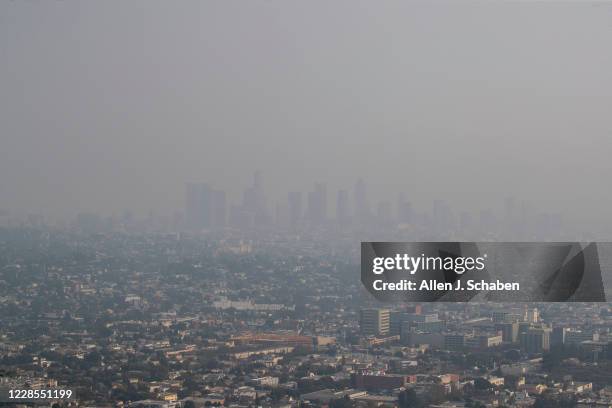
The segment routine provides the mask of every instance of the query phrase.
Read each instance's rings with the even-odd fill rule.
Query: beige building
[[[390,323],[390,311],[387,309],[377,309],[374,308],[370,309],[361,309],[360,326],[362,334],[367,335],[385,335],[389,333]]]

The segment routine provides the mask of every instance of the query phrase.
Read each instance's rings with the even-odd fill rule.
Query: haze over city
[[[70,216],[81,211],[117,213],[125,210],[167,212],[184,209],[185,182],[207,182],[228,192],[230,201],[239,201],[255,170],[261,170],[272,202],[286,199],[287,191],[312,189],[314,182],[327,182],[331,206],[338,188],[350,188],[363,176],[371,195],[395,200],[399,191],[405,191],[413,203],[428,209],[434,199],[444,199],[453,206],[474,211],[501,203],[507,195],[530,201],[541,208],[580,219],[609,217],[612,193],[601,185],[612,173],[612,117],[608,113],[612,101],[611,4],[596,2],[531,3],[437,2],[346,2],[290,3],[278,1],[241,3],[225,2],[6,2],[0,3],[0,51],[3,63],[0,73],[0,210]]]

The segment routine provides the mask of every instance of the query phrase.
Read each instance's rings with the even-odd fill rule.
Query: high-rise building
[[[524,317],[523,319],[525,322],[534,323],[534,324],[539,322],[539,312],[537,308],[528,309],[526,306],[524,312]]]
[[[209,227],[211,219],[211,190],[208,184],[204,183],[187,183],[186,188],[186,196],[185,200],[186,208],[185,212],[187,227],[190,229],[197,230]]]
[[[526,352],[530,354],[541,353],[550,349],[550,334],[551,330],[547,328],[541,327],[543,328],[531,328],[524,333],[520,334],[520,342],[521,346]]]
[[[503,322],[495,324],[495,329],[502,332],[502,338],[504,342],[512,343],[516,343],[518,339],[519,330],[519,326],[518,322]]]
[[[225,227],[227,216],[227,203],[225,191],[211,189],[207,183],[187,183],[186,188],[186,201],[185,220],[188,228],[192,230],[198,230],[206,228],[221,228]]]
[[[253,178],[253,185],[244,191],[243,200],[243,211],[252,214],[253,220],[256,225],[265,225],[271,223],[272,219],[268,211],[261,172],[255,171]]]
[[[412,321],[411,316],[412,314],[404,312],[396,311],[390,311],[390,329],[389,333],[392,335],[400,335],[401,333],[402,324],[405,320],[407,322]]]
[[[553,328],[551,336],[551,346],[560,346],[566,343],[566,333],[568,332],[568,328],[558,326]]]
[[[361,309],[360,326],[362,334],[367,335],[385,335],[389,333],[390,323],[390,311],[387,309],[378,309],[373,308],[369,309]]]

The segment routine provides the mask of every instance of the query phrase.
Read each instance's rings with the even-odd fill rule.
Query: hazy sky
[[[330,204],[339,186],[351,187],[360,175],[367,181],[371,194],[389,194],[394,202],[397,190],[406,190],[410,199],[423,208],[434,198],[444,198],[455,205],[474,210],[497,203],[507,195],[528,199],[536,205],[573,214],[612,215],[612,159],[612,3],[564,2],[512,2],[200,1],[6,1],[0,1],[0,208],[66,214],[86,210],[120,212],[126,208],[166,212],[183,207],[185,181],[207,181],[237,198],[256,168],[262,170],[270,196],[285,198],[286,190],[308,190],[314,181],[328,181]]]

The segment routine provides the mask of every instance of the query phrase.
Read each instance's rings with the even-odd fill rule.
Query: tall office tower
[[[367,335],[375,335],[375,336],[388,334],[390,329],[390,311],[387,309],[376,309],[372,308],[370,309],[362,309],[360,315],[360,326],[362,334]]]
[[[218,228],[223,228],[226,226],[227,216],[227,202],[226,195],[225,191],[219,190],[211,190],[211,227]]]
[[[211,190],[207,183],[187,183],[186,188],[186,218],[187,228],[195,230],[210,227],[211,209]]]
[[[327,192],[326,185],[322,183],[315,183],[315,189],[308,194],[308,215],[309,221],[314,224],[319,225],[325,223],[327,218]]]
[[[530,314],[530,320],[528,320],[532,323],[539,323],[540,321],[540,317],[539,312],[537,308],[533,308]]]
[[[537,308],[530,309],[526,306],[525,305],[523,321],[531,323],[538,323],[540,319],[539,318],[539,312]]]
[[[270,224],[271,218],[268,211],[261,172],[255,171],[253,178],[253,185],[244,191],[243,200],[243,210],[252,214],[255,225],[261,225]]]
[[[399,335],[401,332],[401,326],[403,318],[406,313],[405,312],[397,311],[390,311],[390,315],[389,332],[390,335]]]
[[[398,197],[397,208],[397,219],[399,223],[408,224],[413,222],[413,212],[411,203],[406,200],[404,193],[400,193]]]
[[[289,217],[289,221],[291,228],[296,228],[301,221],[303,216],[303,212],[302,193],[300,192],[288,192]]]
[[[363,179],[359,179],[355,186],[354,192],[355,214],[357,223],[362,223],[368,220],[370,216],[370,211],[365,183]]]
[[[525,333],[531,328],[531,324],[527,322],[519,322],[519,336]]]
[[[530,354],[541,353],[550,349],[550,329],[546,328],[530,328],[527,332],[520,334],[520,340],[521,346],[526,352]]]
[[[342,189],[338,191],[337,200],[336,215],[337,222],[341,225],[347,225],[350,220],[349,197],[348,191]]]
[[[502,341],[510,343],[516,343],[518,339],[519,331],[519,326],[518,322],[504,322],[495,324],[495,329],[502,332]]]
[[[565,339],[567,331],[568,333],[568,328],[564,327],[559,327],[559,326],[553,328],[551,336],[551,346],[560,346],[564,344],[565,344]]]

